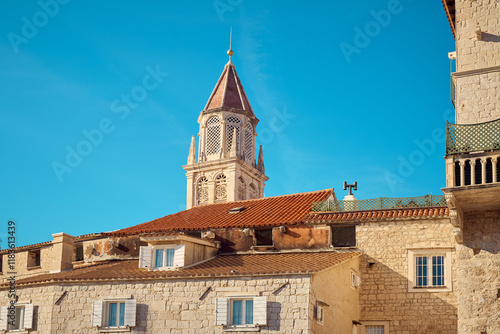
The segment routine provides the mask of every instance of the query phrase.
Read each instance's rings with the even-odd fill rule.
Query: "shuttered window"
[[[0,330],[6,330],[10,331],[21,330],[27,330],[32,328],[33,320],[33,304],[19,304],[15,306],[15,310],[10,313],[15,315],[15,319],[9,319],[9,311],[8,307],[6,306],[0,308]]]
[[[232,327],[237,327],[242,326],[246,327],[251,326],[265,326],[267,323],[267,297],[264,296],[260,297],[236,297],[216,298],[216,325]]]
[[[136,323],[136,299],[122,299],[120,300],[104,300],[94,301],[92,313],[92,326],[96,327],[111,328],[130,327],[134,327]]]
[[[184,266],[185,250],[185,245],[176,245],[174,246],[148,247],[144,246],[140,246],[139,265],[140,268],[163,268],[180,267]]]

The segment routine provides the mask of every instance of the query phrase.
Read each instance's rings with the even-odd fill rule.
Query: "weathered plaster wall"
[[[324,312],[324,324],[320,324],[310,316],[312,332],[316,334],[347,333],[351,333],[353,324],[352,320],[359,321],[359,288],[355,288],[351,286],[351,271],[359,274],[359,257],[347,262],[341,264],[312,276],[311,284],[310,312],[313,313],[318,300],[327,304],[329,306],[323,306]]]

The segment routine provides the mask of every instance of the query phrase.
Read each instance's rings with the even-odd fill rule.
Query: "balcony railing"
[[[336,212],[350,211],[371,210],[403,208],[413,208],[437,206],[446,206],[446,201],[443,195],[430,195],[416,197],[392,198],[384,197],[369,199],[352,201],[348,200],[329,200],[312,203],[312,212],[323,212],[327,211]]]
[[[447,123],[446,146],[446,155],[461,154],[479,151],[487,151],[500,149],[500,119],[484,123],[463,125]]]

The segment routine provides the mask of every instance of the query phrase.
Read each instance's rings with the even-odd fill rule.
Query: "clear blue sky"
[[[0,140],[2,153],[1,172],[0,237],[5,248],[8,219],[16,219],[18,226],[18,246],[52,239],[51,233],[64,232],[74,235],[113,230],[144,222],[185,209],[186,184],[184,170],[191,136],[198,133],[197,117],[204,106],[227,60],[229,29],[233,25],[233,61],[258,119],[258,144],[263,144],[266,173],[270,178],[265,189],[266,197],[335,187],[337,196],[343,199],[342,181],[358,182],[357,198],[416,196],[430,193],[441,194],[440,188],[445,187],[444,142],[445,119],[453,121],[454,113],[449,97],[449,61],[446,54],[456,48],[440,0],[295,1],[232,0],[202,1],[25,1],[3,0],[0,5]],[[74,157],[67,162],[68,149],[86,153],[80,160]],[[85,134],[94,136],[91,145]]]

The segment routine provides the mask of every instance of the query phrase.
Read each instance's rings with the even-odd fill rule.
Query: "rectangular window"
[[[23,306],[16,306],[15,309],[15,318],[13,322],[12,323],[12,319],[9,319],[8,324],[8,331],[19,330],[25,329],[24,328],[25,307]]]
[[[382,325],[370,325],[365,327],[365,333],[368,334],[384,334],[384,326]]]
[[[155,266],[156,268],[169,267],[173,267],[174,265],[174,261],[175,249],[173,248],[161,248],[155,250]]]
[[[32,250],[28,251],[28,257],[27,266],[28,268],[35,267],[39,267],[41,264],[41,253],[40,249],[36,249],[38,250]]]
[[[273,229],[271,228],[272,229],[267,229],[255,230],[255,237],[256,245],[259,246],[272,246],[273,244]]]
[[[75,255],[75,261],[83,261],[84,259],[83,245],[78,245],[76,246]]]
[[[356,231],[355,226],[331,226],[332,244],[333,247],[356,247]]]
[[[409,281],[408,291],[411,292],[426,291],[433,292],[440,291],[438,292],[450,291],[452,290],[451,283],[451,249],[422,249],[420,250],[408,250],[408,255],[409,271],[408,275]]]
[[[389,321],[365,321],[361,320],[361,334],[389,334]]]
[[[108,303],[107,304],[107,321],[108,327],[123,327],[125,322],[125,302],[110,302]]]
[[[445,258],[442,254],[437,256],[416,256],[416,287],[441,287],[445,285],[444,269],[444,260]]]
[[[253,324],[253,299],[231,299],[232,325],[248,325]]]

